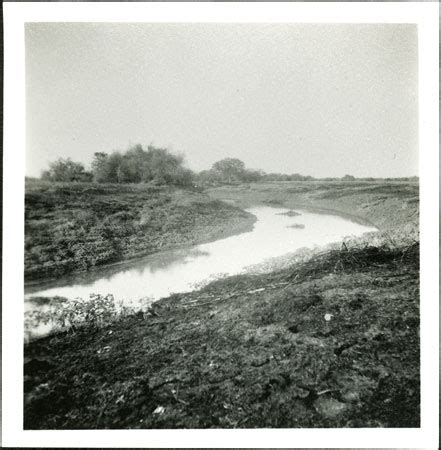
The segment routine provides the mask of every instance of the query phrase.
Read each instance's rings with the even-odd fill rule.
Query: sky
[[[187,167],[197,171],[209,169],[213,163],[226,157],[240,158],[249,168],[282,173],[298,173],[320,177],[339,177],[345,175],[383,177],[409,176],[418,175],[418,156],[417,27],[410,24],[231,24],[28,23],[25,28],[26,48],[26,175],[37,176],[54,160],[68,157],[89,166],[95,152],[124,151],[136,143],[170,148],[173,152],[185,154]]]

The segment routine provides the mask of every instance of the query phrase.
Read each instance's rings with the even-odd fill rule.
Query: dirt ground
[[[420,423],[419,399],[419,244],[415,239],[411,245],[389,244],[346,247],[325,252],[303,262],[270,273],[229,277],[212,283],[199,291],[176,295],[158,302],[150,310],[116,320],[103,327],[88,327],[43,338],[25,346],[24,387],[24,429],[177,428],[418,427]],[[411,196],[402,196],[399,201],[409,201],[415,191],[409,191]],[[397,225],[407,225],[408,221],[402,219]],[[371,218],[377,214],[371,206]]]

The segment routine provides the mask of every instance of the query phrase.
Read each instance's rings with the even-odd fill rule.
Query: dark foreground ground
[[[151,310],[116,319],[101,327],[89,327],[40,339],[25,346],[24,425],[26,429],[151,428],[354,427],[419,427],[419,247],[418,240],[409,240],[404,245],[392,232],[390,240],[377,245],[359,244],[325,252],[306,261],[271,273],[238,276],[216,281],[200,291],[174,296],[156,303]],[[390,195],[389,221],[395,213],[397,225],[408,225],[396,211],[404,211],[414,217],[415,211],[407,194],[394,202]]]
[[[416,245],[405,253],[375,250],[333,252],[322,258],[318,265],[309,263],[264,276],[241,276],[215,283],[197,293],[176,296],[156,304],[152,313],[125,318],[101,329],[89,329],[42,339],[26,347],[25,356],[25,429],[123,428],[290,427],[419,427],[419,348],[418,249]],[[329,322],[325,320],[325,314],[333,314]]]

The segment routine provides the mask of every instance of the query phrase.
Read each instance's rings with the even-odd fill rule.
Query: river
[[[87,299],[91,293],[104,295],[113,294],[116,300],[132,305],[137,303],[142,298],[147,298],[153,301],[169,295],[193,290],[211,280],[227,275],[232,275],[246,272],[248,267],[262,263],[266,260],[286,254],[305,247],[310,248],[340,241],[347,236],[359,236],[366,232],[375,231],[373,227],[359,224],[339,216],[313,213],[296,209],[298,215],[283,208],[255,207],[247,210],[256,216],[257,220],[252,231],[184,249],[165,251],[136,260],[85,273],[73,275],[25,289],[25,310],[30,311],[40,307],[32,298],[59,296],[69,299],[80,298]]]

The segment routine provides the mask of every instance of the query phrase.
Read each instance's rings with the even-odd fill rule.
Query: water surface
[[[44,297],[59,296],[71,299],[79,297],[88,298],[91,293],[105,295],[112,293],[116,299],[132,304],[138,300],[147,297],[154,300],[176,293],[191,291],[209,280],[215,279],[222,275],[230,275],[246,272],[246,267],[261,263],[268,259],[286,254],[303,247],[313,247],[339,241],[348,236],[358,236],[375,228],[359,224],[337,216],[298,211],[299,215],[295,216],[285,215],[287,209],[267,207],[255,207],[247,210],[258,218],[252,231],[189,248],[158,253],[138,260],[83,274],[77,274],[61,278],[55,282],[27,288],[25,294],[28,309],[35,307],[31,297]]]

